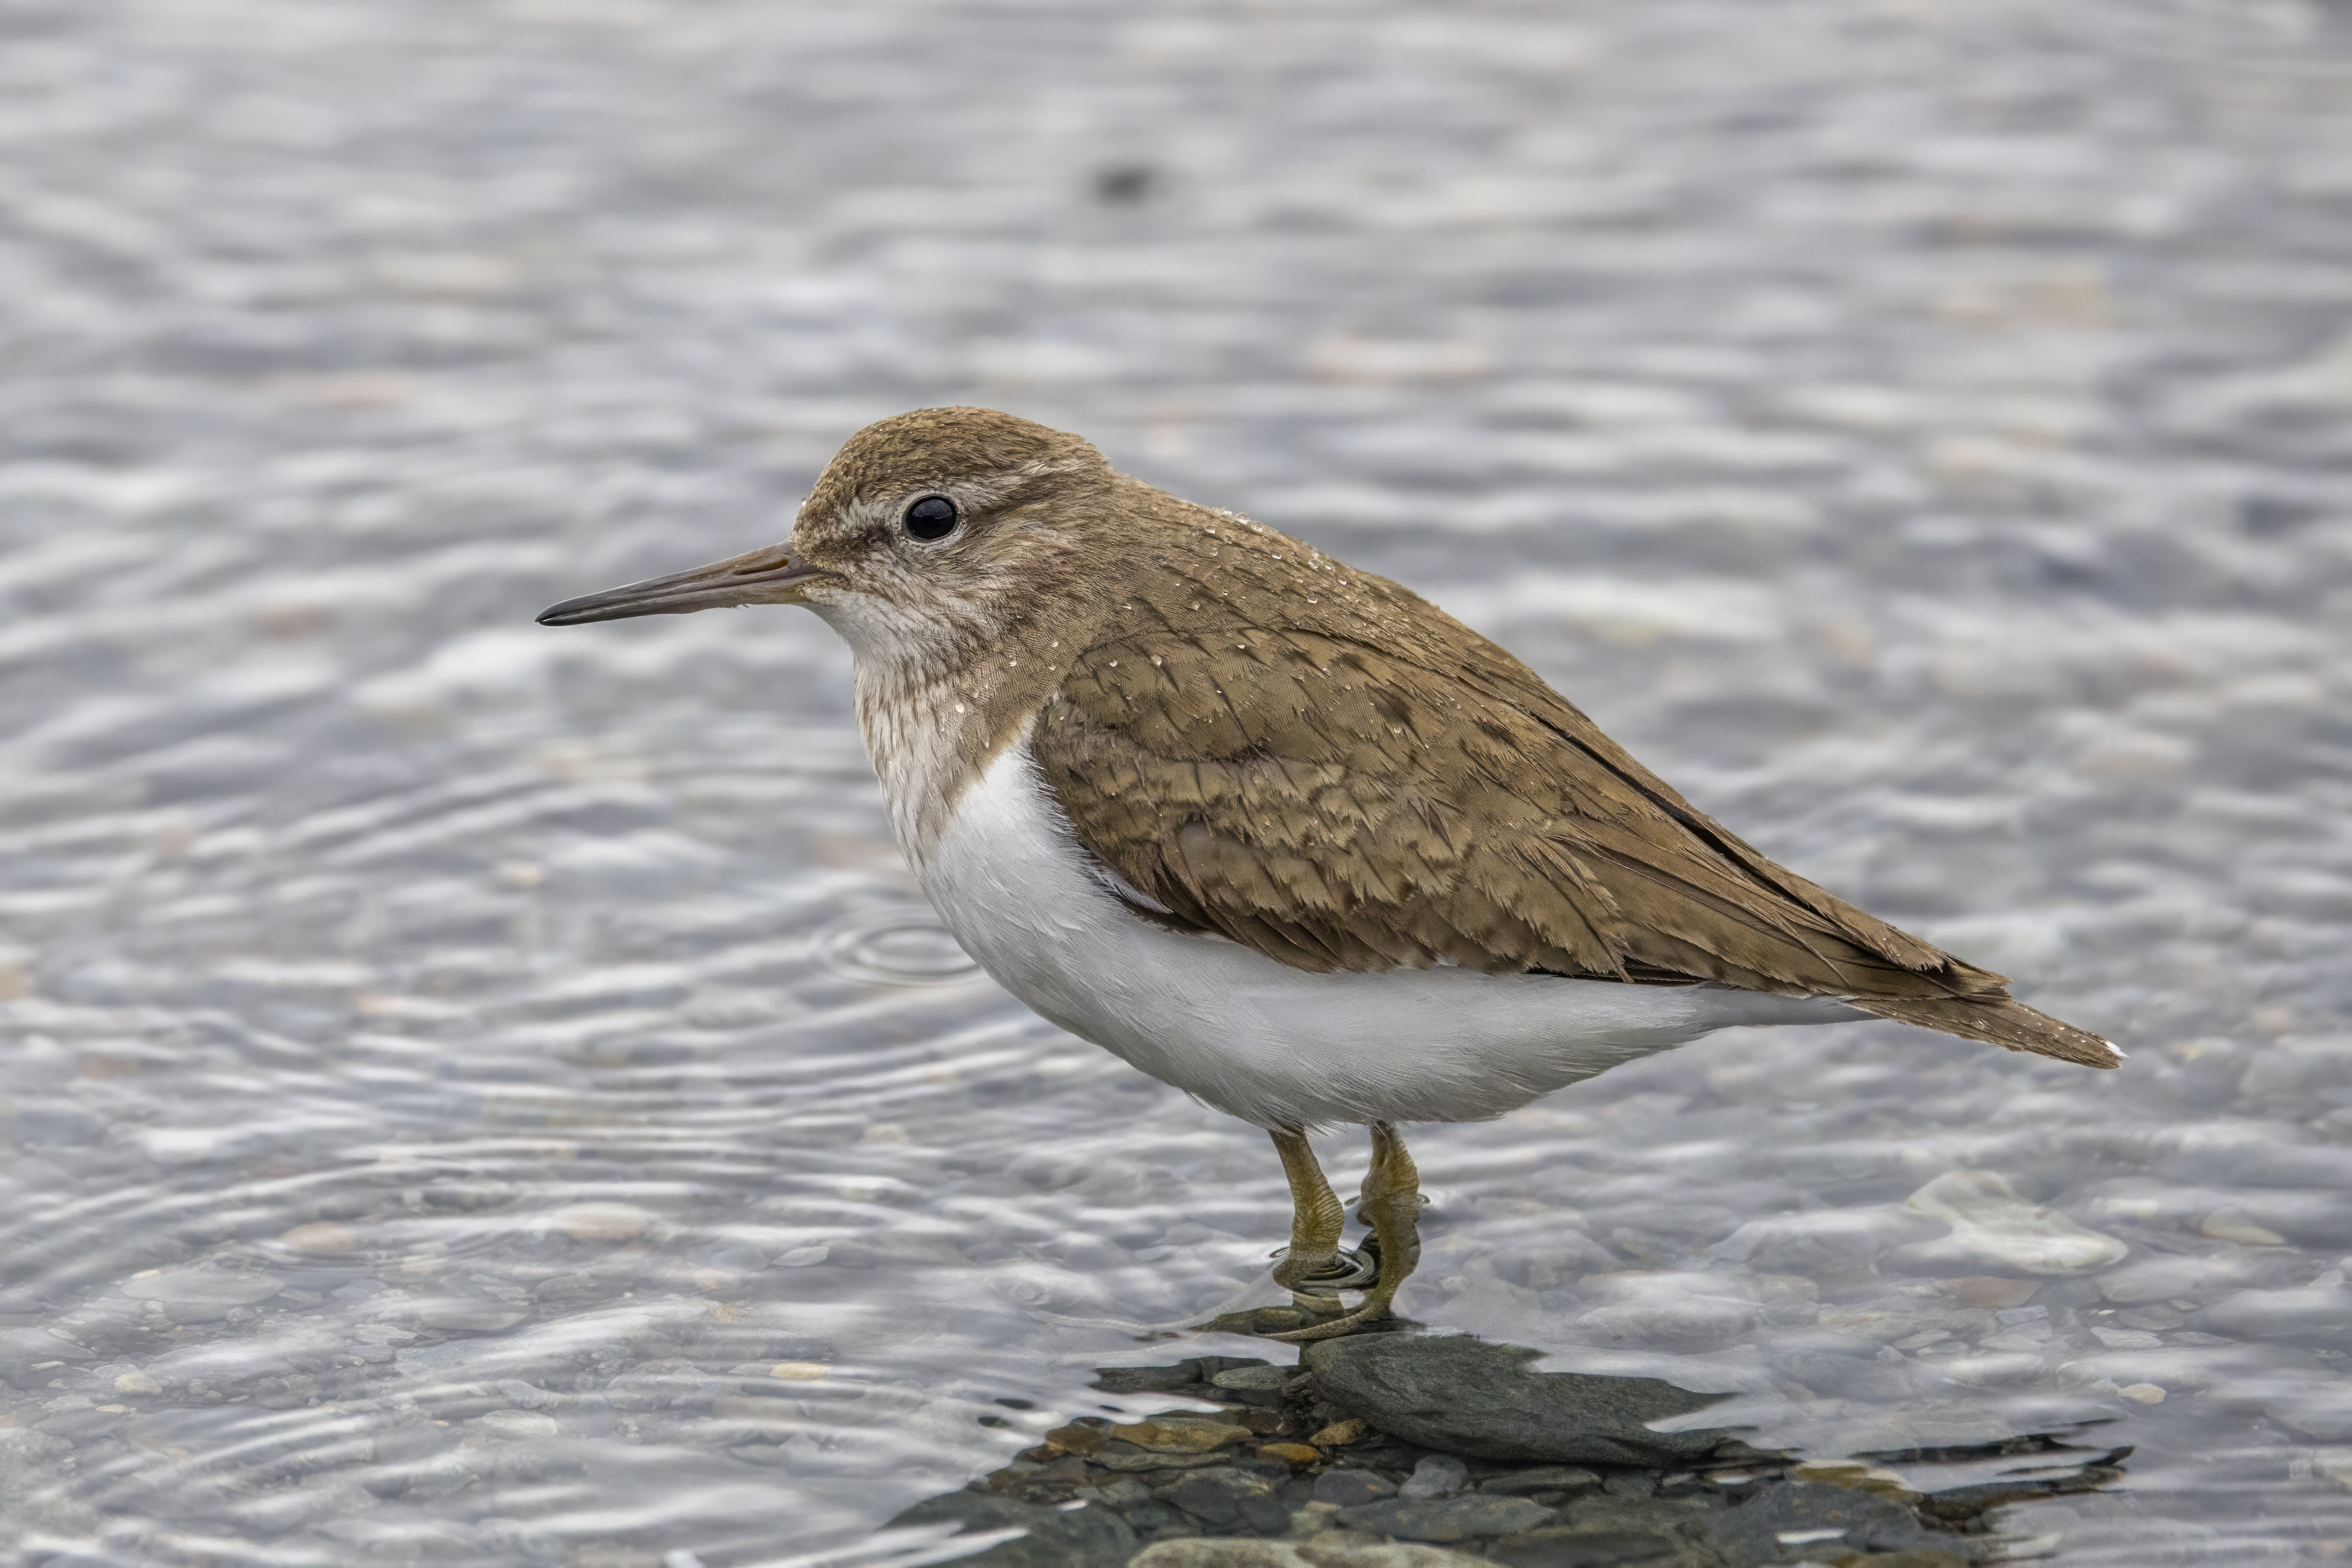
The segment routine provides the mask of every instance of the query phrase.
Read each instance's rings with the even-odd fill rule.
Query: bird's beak
[[[803,588],[824,574],[793,559],[787,546],[774,545],[725,560],[563,601],[542,612],[536,619],[542,625],[569,625],[656,614],[685,613],[710,608],[799,601]]]

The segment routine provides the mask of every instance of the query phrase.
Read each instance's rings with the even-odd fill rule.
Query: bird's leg
[[[1417,1266],[1419,1257],[1418,1221],[1421,1202],[1417,1169],[1394,1124],[1376,1122],[1371,1126],[1372,1158],[1360,1190],[1359,1212],[1372,1227],[1379,1254],[1379,1275],[1355,1315],[1367,1322],[1387,1317],[1391,1302],[1401,1286]]]
[[[1354,1258],[1343,1258],[1339,1243],[1345,1218],[1343,1207],[1330,1187],[1304,1134],[1276,1129],[1270,1134],[1282,1160],[1294,1207],[1292,1239],[1272,1273],[1276,1282],[1291,1291],[1297,1306],[1322,1316],[1339,1311],[1338,1290],[1364,1282],[1370,1275]]]
[[[1377,1255],[1378,1274],[1356,1312],[1330,1321],[1265,1337],[1299,1343],[1331,1337],[1387,1317],[1396,1291],[1417,1266],[1419,1252],[1417,1227],[1420,1200],[1417,1171],[1394,1124],[1375,1122],[1371,1126],[1372,1161],[1362,1184],[1359,1212],[1373,1227],[1373,1238],[1363,1252]]]

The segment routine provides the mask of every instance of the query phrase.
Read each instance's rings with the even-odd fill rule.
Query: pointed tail
[[[1969,1039],[2091,1067],[2112,1068],[2121,1065],[2124,1054],[2106,1040],[2042,1013],[1998,991],[1933,998],[1854,998],[1850,1005],[1875,1015]]]

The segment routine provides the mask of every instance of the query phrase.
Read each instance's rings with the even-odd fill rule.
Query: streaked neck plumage
[[[1023,739],[1096,618],[1087,596],[1062,600],[1034,592],[1010,594],[999,605],[958,602],[948,614],[936,603],[917,611],[870,594],[845,595],[811,605],[848,643],[854,658],[856,713],[862,737],[884,789],[897,841],[919,873],[953,815],[957,803],[998,757]]]
[[[969,734],[987,726],[967,690],[971,653],[964,638],[943,634],[939,623],[902,613],[887,602],[860,595],[845,602],[812,606],[849,643],[854,658],[856,710],[860,734],[883,789],[895,837],[909,862],[919,868],[952,811],[952,803],[976,775],[961,759]]]

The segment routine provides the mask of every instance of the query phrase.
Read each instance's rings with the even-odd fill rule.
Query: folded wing
[[[2094,1066],[2116,1065],[2111,1046],[2011,998],[2003,979],[1904,933],[1776,864],[1681,799],[1517,661],[1401,590],[1390,590],[1405,619],[1442,621],[1450,657],[1429,657],[1424,637],[1165,624],[1100,644],[1076,659],[1032,737],[1033,754],[1081,844],[1150,903],[1137,911],[1183,929],[1218,934],[1299,969],[1365,971],[1439,965],[1669,985],[1708,981],[1775,993],[1836,996],[1886,1018]]]

